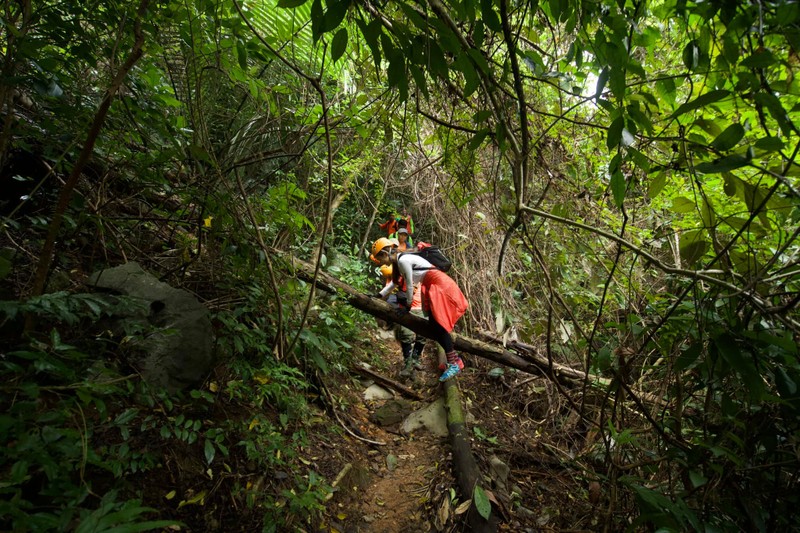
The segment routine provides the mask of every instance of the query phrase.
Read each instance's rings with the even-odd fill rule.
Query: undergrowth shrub
[[[0,389],[0,443],[4,451],[0,458],[0,470],[3,481],[0,487],[0,529],[11,531],[31,531],[72,530],[84,532],[109,531],[142,531],[180,524],[173,520],[145,520],[154,510],[141,504],[143,500],[129,491],[121,492],[125,473],[152,469],[158,460],[149,451],[130,447],[131,432],[127,428],[134,415],[129,411],[119,411],[119,407],[131,393],[133,383],[97,357],[105,352],[105,342],[85,336],[85,326],[112,312],[116,304],[92,295],[71,295],[63,292],[46,295],[23,302],[0,302],[4,345],[14,347],[3,353],[0,362],[0,377],[4,384]],[[17,334],[23,312],[36,318],[41,330],[50,331],[48,337],[23,339]],[[97,436],[111,433],[119,436],[113,441],[101,442]],[[106,471],[108,476],[93,476],[94,470]]]

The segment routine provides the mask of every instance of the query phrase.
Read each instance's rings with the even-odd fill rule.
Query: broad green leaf
[[[676,98],[676,89],[674,80],[671,78],[667,78],[656,81],[656,90],[658,94],[672,106],[675,104]]]
[[[627,185],[625,178],[621,171],[617,170],[612,176],[610,184],[613,196],[614,202],[617,207],[621,207],[624,201]]]
[[[763,392],[764,386],[761,376],[752,358],[749,354],[742,353],[734,338],[728,334],[722,334],[714,340],[714,344],[722,357],[736,372],[740,377],[746,386],[752,398],[756,399],[760,398]]]
[[[784,148],[784,144],[783,140],[778,137],[768,136],[757,140],[755,143],[755,148],[769,152],[782,150]]]
[[[658,196],[663,189],[666,183],[666,173],[662,172],[656,172],[652,178],[648,186],[648,197],[652,199]]]
[[[539,75],[546,71],[545,66],[543,61],[540,55],[534,50],[526,50],[523,57],[525,62],[534,74]]]
[[[609,151],[613,151],[620,144],[622,137],[622,131],[624,127],[624,117],[618,116],[611,124],[608,129],[606,145]]]
[[[711,146],[719,151],[725,151],[729,150],[738,144],[738,143],[743,137],[745,133],[744,129],[740,124],[736,123],[729,126],[716,138],[712,141]]]
[[[492,0],[481,0],[481,13],[482,19],[486,26],[493,31],[498,33],[502,32],[502,27],[500,17],[494,10]]]
[[[337,31],[332,41],[331,48],[331,59],[334,63],[343,55],[346,50],[348,38],[348,33],[346,28],[342,28]]]
[[[210,439],[206,439],[204,446],[204,453],[207,464],[209,465],[212,463],[215,456],[216,450],[213,443]]]
[[[247,59],[247,52],[245,44],[241,40],[237,40],[236,45],[238,63],[241,69],[245,70],[248,68]]]
[[[701,163],[695,166],[695,170],[700,173],[709,174],[725,172],[733,170],[749,164],[753,158],[748,154],[734,154],[719,159],[713,162]]]
[[[422,92],[426,99],[429,98],[429,93],[427,85],[427,81],[424,73],[417,65],[409,64],[408,66],[414,80],[417,88]]]
[[[350,0],[331,0],[327,5],[328,8],[325,13],[323,22],[320,27],[321,33],[329,32],[337,28],[343,20],[350,4]]]
[[[798,389],[796,381],[789,376],[785,369],[781,367],[777,367],[774,372],[775,383],[779,393],[784,398],[789,398],[796,395]]]
[[[407,96],[408,82],[405,72],[405,63],[402,55],[398,54],[390,59],[387,71],[387,75],[390,86],[398,88],[400,92],[401,100],[405,100]]]
[[[708,228],[714,227],[716,224],[716,215],[712,205],[710,204],[710,200],[706,197],[704,197],[701,206],[700,213],[705,227]]]
[[[755,97],[756,102],[766,107],[781,129],[781,130],[786,137],[791,137],[794,129],[791,121],[780,101],[776,96],[770,93],[759,92]]]
[[[478,147],[482,144],[489,132],[489,130],[483,129],[477,132],[470,141],[468,145],[468,148],[473,151],[478,149]]]
[[[710,247],[710,244],[706,238],[705,232],[701,230],[685,231],[680,235],[679,244],[679,248],[682,261],[687,265],[693,265],[703,257]]]
[[[296,8],[304,4],[309,0],[278,0],[277,7],[282,8]]]
[[[700,472],[692,469],[689,473],[689,477],[693,487],[697,488],[706,484],[709,480]]]
[[[704,94],[693,100],[682,104],[670,117],[671,119],[691,111],[719,101],[730,96],[731,92],[727,90],[715,90]]]
[[[476,484],[473,493],[473,501],[479,514],[486,520],[488,520],[491,512],[491,504],[488,497],[485,492],[481,487],[482,486]]]
[[[619,102],[623,102],[626,91],[626,83],[625,70],[622,68],[612,68],[609,73],[609,79],[608,84],[612,93]]]
[[[758,68],[765,68],[776,64],[778,61],[771,51],[767,50],[760,50],[742,60],[741,65],[751,69]]]
[[[598,98],[601,96],[609,77],[609,70],[606,66],[601,72],[598,77],[595,94],[595,97]]]
[[[700,51],[695,40],[693,40],[686,45],[683,50],[682,55],[683,63],[689,71],[696,69],[699,63]]]
[[[687,213],[695,210],[696,206],[695,202],[688,198],[684,197],[675,197],[672,201],[672,211],[678,213]]]

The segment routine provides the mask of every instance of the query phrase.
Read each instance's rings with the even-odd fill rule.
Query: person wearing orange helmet
[[[423,311],[428,314],[430,326],[434,334],[433,339],[443,347],[447,358],[447,365],[439,380],[445,381],[457,375],[465,365],[454,349],[453,339],[450,333],[458,319],[462,316],[468,307],[468,303],[462,292],[454,280],[420,256],[413,254],[403,254],[386,238],[378,238],[373,245],[371,259],[382,265],[391,265],[393,269],[392,281],[385,286],[378,295],[385,300],[397,286],[401,286],[401,280],[405,282],[405,299],[398,298],[398,311],[400,315],[410,312],[410,307],[407,302],[413,301],[413,288],[418,283],[420,287]]]

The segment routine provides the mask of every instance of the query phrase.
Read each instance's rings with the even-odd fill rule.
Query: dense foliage
[[[448,249],[471,305],[466,329],[519,337],[555,361],[612,379],[607,390],[590,378],[579,390],[560,390],[581,422],[564,426],[574,443],[575,468],[607,485],[601,526],[610,531],[639,526],[664,530],[787,531],[797,522],[800,383],[798,295],[798,87],[800,8],[796,2],[487,0],[370,3],[357,0],[200,0],[190,3],[20,1],[3,7],[0,156],[2,164],[2,377],[2,529],[67,529],[94,531],[137,522],[142,529],[166,524],[144,519],[150,505],[128,476],[158,469],[160,446],[201,446],[205,467],[268,525],[289,527],[320,511],[327,482],[294,460],[305,441],[306,389],[322,394],[319,375],[347,367],[360,316],[295,277],[287,254],[302,256],[363,291],[373,284],[364,252],[388,209],[412,212],[420,235]],[[175,399],[147,389],[129,376],[123,358],[125,342],[94,325],[113,313],[78,287],[88,273],[131,258],[197,294],[212,310],[226,378]],[[269,493],[225,473],[237,461],[290,471]],[[282,414],[213,428],[203,421],[223,397],[240,408]],[[102,486],[93,486],[88,470],[104,471]],[[203,497],[186,492],[182,507],[196,505]]]

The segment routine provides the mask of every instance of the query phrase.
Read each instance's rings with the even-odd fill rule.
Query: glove
[[[401,306],[407,306],[407,296],[405,292],[401,292],[396,294],[397,304]]]
[[[379,292],[377,292],[373,294],[372,293],[371,297],[383,300],[384,298],[384,296]]]
[[[400,318],[406,315],[410,312],[410,309],[404,305],[400,305],[395,311],[395,316],[399,318]]]

